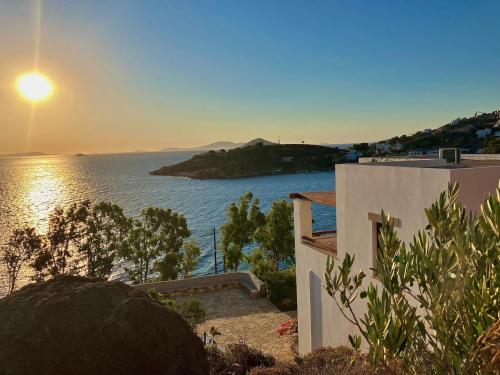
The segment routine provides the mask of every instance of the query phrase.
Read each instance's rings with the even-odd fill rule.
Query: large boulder
[[[120,282],[95,281],[80,277],[65,276],[49,281],[29,285],[0,300],[0,374],[206,374],[208,366],[202,342],[179,315],[166,309],[158,303],[152,300],[145,293]]]

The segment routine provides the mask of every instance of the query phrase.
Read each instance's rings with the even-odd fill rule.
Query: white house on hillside
[[[374,146],[376,146],[376,150],[383,151],[385,152],[390,150],[391,149],[391,145],[389,143],[385,143],[386,142],[382,143],[378,143]]]
[[[376,281],[369,270],[373,268],[376,254],[381,209],[391,214],[399,237],[402,241],[409,242],[413,236],[427,224],[424,209],[430,206],[447,187],[449,182],[458,182],[461,188],[460,199],[470,211],[476,212],[485,198],[496,189],[500,179],[500,155],[462,155],[462,162],[448,165],[444,159],[395,160],[384,162],[373,162],[350,164],[336,165],[336,191],[324,192],[295,193],[290,195],[294,203],[297,289],[299,336],[299,353],[305,353],[326,346],[349,345],[348,335],[357,333],[355,328],[343,317],[325,288],[324,274],[328,256],[333,256],[336,261],[342,260],[347,252],[356,254],[355,270],[362,269],[368,274],[367,281]],[[313,232],[312,203],[336,206],[336,231]],[[364,311],[366,300],[353,307],[359,315]]]
[[[492,132],[490,128],[486,128],[486,129],[477,130],[476,132],[476,136],[479,138],[486,138],[486,137],[491,135],[491,131]]]

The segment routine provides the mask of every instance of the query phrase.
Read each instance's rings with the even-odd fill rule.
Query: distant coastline
[[[23,157],[42,156],[46,156],[47,154],[40,152],[26,152],[24,153],[20,153],[4,154],[0,154],[0,157],[6,157],[4,158],[15,157]]]

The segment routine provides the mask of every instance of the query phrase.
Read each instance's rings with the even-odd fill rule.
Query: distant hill
[[[175,147],[165,148],[160,151],[172,151],[195,150],[209,150],[232,149],[243,146],[243,143],[237,143],[226,141],[220,141],[218,142],[217,142],[206,145],[195,147],[189,148]]]
[[[484,148],[487,143],[496,138],[494,134],[496,131],[500,131],[500,110],[488,113],[477,113],[473,116],[464,118],[458,118],[447,124],[434,129],[427,129],[408,135],[404,135],[391,138],[377,143],[386,143],[401,151],[429,150],[433,150],[444,147],[462,148],[473,152]],[[478,136],[477,131],[486,131],[485,136]]]
[[[277,144],[276,143],[268,141],[262,138],[256,138],[238,147],[244,148],[242,147],[245,147],[259,145],[259,144],[264,146]]]
[[[345,150],[350,148],[354,145],[352,143],[346,144],[328,144],[324,143],[326,144],[320,144],[323,146],[329,147],[342,149]]]
[[[43,156],[47,155],[47,154],[40,152],[27,152],[25,153],[20,153],[4,154],[0,154],[0,157],[24,157],[39,156]]]
[[[179,176],[200,179],[222,179],[248,177],[264,175],[321,171],[326,171],[334,169],[334,163],[344,161],[345,151],[338,149],[316,145],[296,144],[272,144],[264,145],[259,141],[252,145],[225,151],[210,151],[206,153],[195,155],[192,159],[170,166],[166,166],[151,172],[152,175]]]

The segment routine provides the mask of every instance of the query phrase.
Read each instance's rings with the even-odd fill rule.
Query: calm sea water
[[[0,243],[5,243],[14,228],[25,225],[34,226],[42,233],[46,231],[48,215],[57,206],[65,206],[88,198],[93,202],[110,201],[123,207],[128,215],[138,216],[143,209],[150,206],[169,208],[185,214],[193,238],[199,242],[203,249],[203,256],[194,275],[212,274],[214,270],[212,230],[216,227],[218,240],[221,226],[225,222],[227,205],[236,200],[246,191],[250,191],[261,200],[261,209],[268,211],[274,199],[287,198],[290,192],[328,190],[335,189],[335,173],[294,174],[227,180],[193,180],[175,177],[151,176],[149,172],[164,165],[174,164],[190,158],[195,152],[165,152],[161,153],[148,153],[75,156],[55,156],[20,158],[0,158]],[[332,208],[318,206],[313,208],[315,230],[335,229],[335,216]],[[114,278],[124,278],[121,267],[117,265]],[[219,256],[219,270],[222,268]]]

